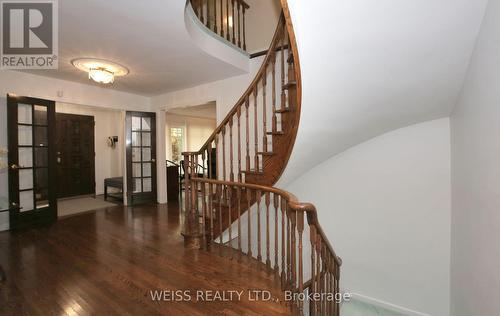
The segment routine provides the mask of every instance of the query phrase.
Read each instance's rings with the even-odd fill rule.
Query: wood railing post
[[[244,4],[243,6],[242,12],[243,18],[243,24],[242,22],[243,26],[243,50],[247,51],[246,50],[246,34],[245,17],[245,9],[246,11]]]
[[[264,74],[262,78],[262,90],[263,110],[263,152],[267,152],[268,150],[268,146],[267,141],[268,143],[267,134],[267,112],[266,103],[267,77],[267,64],[264,69]]]
[[[238,140],[237,152],[238,166],[238,182],[242,182],[242,175],[241,170],[242,172],[241,161],[241,114],[241,105],[238,105],[237,116],[238,136],[237,134]]]
[[[220,0],[220,36],[224,38],[224,15],[223,4],[223,0]]]
[[[240,14],[241,6],[239,0],[237,3],[238,21],[238,47],[242,48],[241,43],[241,18]],[[233,19],[233,24],[234,22],[234,17]]]
[[[201,249],[203,236],[200,230],[200,225],[198,215],[196,211],[198,202],[197,199],[197,184],[192,181],[197,162],[196,160],[196,156],[191,153],[183,153],[184,157],[184,161],[185,201],[185,208],[186,216],[183,233],[185,247],[191,249]]]
[[[235,44],[236,44],[235,35],[235,0],[231,0],[232,16],[231,14],[232,30],[232,43]]]
[[[303,242],[304,220],[304,211],[297,211],[297,220],[298,242],[298,293],[304,293],[303,267]],[[303,301],[298,299],[298,306],[300,315],[303,315]]]
[[[217,24],[217,0],[213,0],[213,26],[214,26],[213,30],[217,35],[217,29],[218,31]]]

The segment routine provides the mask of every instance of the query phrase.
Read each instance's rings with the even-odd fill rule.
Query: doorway
[[[63,198],[86,195],[95,195],[95,163],[94,140],[94,128],[95,124],[93,116],[60,113],[56,113],[56,135],[58,190],[58,198]]]

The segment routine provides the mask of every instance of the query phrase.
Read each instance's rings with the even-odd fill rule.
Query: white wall
[[[489,4],[461,98],[451,117],[452,135],[452,219],[451,311],[453,316],[476,316],[498,315],[500,310],[500,182],[500,40],[500,0],[490,0]]]
[[[7,146],[7,132],[6,95],[9,93],[20,95],[47,99],[55,101],[59,103],[68,103],[78,105],[92,106],[120,110],[127,110],[148,111],[151,109],[150,104],[150,98],[137,95],[104,88],[67,81],[44,77],[22,72],[2,70],[0,72],[0,146]],[[8,179],[6,169],[0,172],[0,195],[7,195],[8,189]],[[8,228],[8,215],[5,213],[0,214],[0,231]]]
[[[393,131],[358,145],[330,159],[308,171],[286,188],[302,201],[312,201],[318,209],[320,222],[334,248],[343,260],[341,287],[349,291],[411,310],[435,316],[449,316],[450,224],[450,145],[449,122],[447,118],[422,123]],[[324,146],[329,146],[331,142],[325,142]]]
[[[279,0],[247,0],[246,2],[249,4],[250,8],[246,13],[245,20],[246,18],[246,27],[247,51],[251,53],[262,51],[268,49],[278,22],[281,11],[281,5]]]
[[[185,134],[185,144],[184,151],[196,151],[200,149],[202,145],[206,142],[208,138],[217,127],[215,119],[202,118],[172,114],[167,112],[166,115],[166,126],[165,130],[166,140],[166,146],[165,150],[167,159],[172,160],[171,154],[170,129],[172,127],[183,127]]]
[[[106,178],[123,176],[124,160],[122,153],[124,145],[124,139],[121,137],[124,129],[124,121],[121,120],[121,111],[116,110],[63,103],[56,102],[56,112],[61,113],[85,115],[93,116],[95,123],[94,133],[95,143],[95,169],[96,195],[104,194],[104,179]],[[119,140],[115,148],[109,147],[106,140],[111,136],[118,136]]]

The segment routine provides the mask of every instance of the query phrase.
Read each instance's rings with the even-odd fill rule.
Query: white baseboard
[[[397,312],[409,316],[431,316],[431,315],[413,310],[387,302],[370,297],[360,294],[356,293],[352,293],[352,299],[355,300],[372,305],[391,311]]]

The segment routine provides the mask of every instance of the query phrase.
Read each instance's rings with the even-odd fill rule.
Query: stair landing
[[[69,314],[122,315],[291,315],[295,313],[281,300],[281,293],[275,276],[259,264],[240,262],[233,256],[223,255],[215,246],[210,252],[184,249],[181,234],[181,212],[176,204],[145,206],[130,208],[118,206],[63,219],[48,228],[35,229],[21,232],[0,232],[0,264],[4,267],[8,280],[0,286],[0,315],[34,314],[39,315]],[[167,295],[167,300],[155,301],[151,299],[151,291],[188,291],[190,300],[178,298],[173,301]],[[269,301],[257,300],[248,294],[250,290],[268,290],[274,300]],[[240,300],[237,293],[242,293]]]

